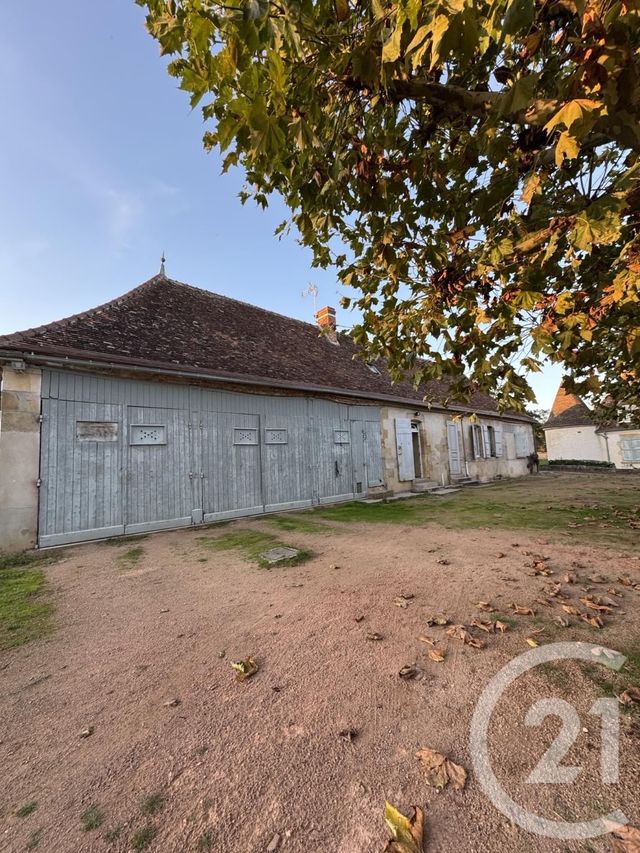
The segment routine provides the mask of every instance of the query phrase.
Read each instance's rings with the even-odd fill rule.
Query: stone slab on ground
[[[274,564],[294,558],[299,555],[299,551],[296,549],[288,547],[276,547],[263,552],[259,555],[261,559],[270,564]]]

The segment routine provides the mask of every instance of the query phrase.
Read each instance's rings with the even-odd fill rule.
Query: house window
[[[479,459],[483,457],[483,444],[482,429],[479,424],[471,424],[471,444],[473,451],[473,459]]]
[[[637,462],[640,463],[640,437],[636,438],[625,438],[621,439],[621,443],[622,457],[624,462],[633,463]]]
[[[492,458],[497,456],[496,449],[496,429],[492,426],[488,426],[487,429],[489,441],[489,454]]]

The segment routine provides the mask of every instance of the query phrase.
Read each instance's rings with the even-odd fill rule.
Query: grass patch
[[[153,824],[148,824],[133,835],[131,839],[131,846],[133,850],[138,851],[148,848],[157,835],[157,829]]]
[[[119,825],[108,829],[104,832],[103,837],[105,841],[109,843],[113,843],[118,840],[121,834],[122,829]]]
[[[54,562],[55,558],[29,554],[18,554],[2,558],[0,562],[0,651],[16,647],[45,635],[52,629],[53,606],[46,593],[46,578],[42,566]]]
[[[486,488],[467,488],[448,495],[426,495],[404,500],[370,504],[355,502],[315,510],[314,514],[329,521],[347,523],[397,523],[410,525],[437,524],[449,529],[498,528],[517,531],[544,531],[546,536],[566,542],[572,539],[640,551],[640,538],[629,523],[639,518],[640,491],[637,477],[595,471],[581,474],[573,473],[526,477],[496,483]]]
[[[38,829],[32,833],[27,842],[25,846],[26,850],[33,850],[37,848],[39,844],[43,834],[43,829]]]
[[[38,801],[31,801],[18,809],[15,813],[17,817],[22,818],[27,817],[36,811],[38,807]]]
[[[110,546],[120,546],[144,540],[148,538],[147,533],[142,535],[128,536],[120,536],[107,539],[102,542],[103,545]]]
[[[205,547],[218,551],[237,550],[241,551],[245,557],[251,561],[256,562],[263,567],[270,567],[270,564],[260,558],[260,554],[267,550],[278,547],[297,547],[287,545],[271,534],[255,530],[240,528],[215,538],[205,537],[199,539]],[[278,566],[288,566],[299,565],[313,556],[309,551],[298,549],[298,555],[288,560],[280,562]]]
[[[157,815],[163,808],[166,801],[164,795],[157,793],[153,793],[144,798],[141,805],[141,812],[145,815]]]
[[[275,526],[279,529],[289,532],[314,533],[328,533],[332,531],[331,527],[320,522],[316,521],[309,517],[310,513],[305,514],[287,515],[281,515],[265,516],[264,521]]]
[[[138,564],[145,552],[143,546],[136,546],[119,555],[118,560],[120,564],[128,568],[131,568]]]
[[[510,615],[501,613],[491,613],[491,619],[495,621],[500,621],[508,626],[509,628],[514,629],[518,627],[519,623],[515,618]]]
[[[214,833],[210,830],[206,830],[199,838],[197,844],[197,851],[208,851],[214,849],[214,844],[215,840]]]
[[[81,818],[81,823],[83,831],[88,832],[96,829],[100,827],[104,820],[104,815],[102,811],[95,803],[82,813]]]

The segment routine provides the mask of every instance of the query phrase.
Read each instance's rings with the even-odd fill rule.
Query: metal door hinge
[[[45,417],[43,414],[40,414],[38,418],[38,422],[43,424]]]
[[[39,488],[40,488],[42,484],[42,481],[39,477],[36,481],[36,487]]]

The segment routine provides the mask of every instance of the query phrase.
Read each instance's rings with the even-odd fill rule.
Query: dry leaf
[[[445,658],[444,652],[437,648],[433,648],[428,650],[427,654],[430,659],[435,662],[443,662]]]
[[[593,583],[599,584],[603,584],[608,582],[607,578],[600,574],[595,574],[588,577],[588,580]]]
[[[450,565],[450,561],[446,558],[442,558],[437,560],[436,561],[437,564],[447,566],[445,565]]]
[[[503,552],[498,552],[495,556],[499,559],[505,558],[506,556],[507,555]]]
[[[366,635],[366,639],[370,641],[381,641],[383,638],[381,634],[377,632],[368,632]]]
[[[562,591],[562,587],[560,583],[554,583],[548,590],[548,595],[552,597],[559,597]]]
[[[429,626],[444,626],[449,624],[449,618],[439,615],[428,618],[426,624]]]
[[[464,625],[455,625],[449,628],[446,632],[447,636],[460,640],[465,643],[468,643],[471,638],[471,636]]]
[[[526,639],[526,643],[533,648],[535,648],[539,646],[539,642],[535,639],[532,637],[527,637]]]
[[[422,635],[417,639],[422,642],[426,643],[432,646],[435,646],[435,640],[432,638],[426,635]]]
[[[580,615],[580,611],[572,605],[565,604],[561,604],[561,609],[565,612],[571,615],[578,616]]]
[[[616,587],[608,587],[607,592],[611,595],[618,597],[623,597],[623,593],[615,588]]]
[[[568,572],[564,575],[564,582],[568,584],[575,584],[577,580],[576,574]]]
[[[477,649],[482,649],[486,647],[486,642],[477,638],[471,637],[465,642],[470,646]]]
[[[508,629],[508,625],[500,620],[496,620],[495,625],[496,629],[500,631],[503,635]]]
[[[388,843],[383,853],[424,853],[424,813],[420,807],[414,806],[414,815],[409,819],[388,802],[385,802],[385,821],[391,832],[393,837]]]
[[[257,664],[250,655],[244,660],[236,662],[232,662],[232,666],[236,671],[236,681],[243,681],[254,675],[259,669]]]
[[[482,601],[478,601],[476,605],[477,608],[485,612],[494,612],[496,608],[493,608],[489,602]]]
[[[549,599],[537,598],[536,597],[535,602],[549,608],[553,607],[553,602]]]
[[[494,622],[476,619],[471,622],[471,626],[479,629],[487,633],[493,633],[496,626]]]
[[[406,665],[401,668],[398,674],[400,678],[408,680],[414,678],[417,674],[417,668],[413,665]]]
[[[624,705],[631,705],[635,703],[640,703],[640,689],[636,687],[632,686],[625,690],[618,698],[619,702]]]
[[[599,603],[590,596],[584,596],[579,599],[587,608],[602,612],[608,613],[612,613],[612,607],[604,605]]]
[[[393,602],[395,606],[399,607],[404,609],[408,607],[408,603],[406,599],[403,596],[399,596],[395,598]]]
[[[591,615],[587,613],[580,613],[580,618],[592,626],[601,629],[604,627],[604,623],[601,617],[597,615]]]
[[[456,790],[461,790],[465,787],[467,776],[466,770],[461,766],[456,764],[441,754],[429,748],[423,748],[415,754],[427,772],[427,782],[431,785],[439,789],[443,788],[450,782]]]
[[[612,853],[640,853],[640,829],[628,825],[624,826],[616,824],[606,819],[604,821],[607,828],[613,836],[611,843],[611,848]]]
[[[518,605],[514,603],[511,603],[510,606],[516,615],[524,615],[535,616],[535,612],[533,609]]]
[[[567,618],[560,615],[559,615],[555,617],[555,622],[560,626],[564,628],[568,627],[570,626],[570,622]]]

